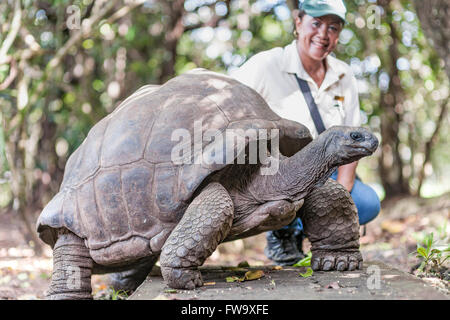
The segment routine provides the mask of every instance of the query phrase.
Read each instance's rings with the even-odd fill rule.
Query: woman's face
[[[305,55],[314,60],[318,60],[323,61],[329,53],[333,51],[337,44],[340,33],[342,29],[342,23],[338,16],[332,15],[328,15],[315,18],[305,14],[301,19],[297,16],[295,20],[296,30],[298,34],[298,47],[302,54]]]

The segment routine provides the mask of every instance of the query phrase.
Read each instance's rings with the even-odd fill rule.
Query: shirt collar
[[[284,72],[297,74],[302,79],[313,82],[313,81],[309,74],[305,70],[303,66],[298,53],[295,39],[290,44],[285,47],[283,53],[282,69]],[[321,87],[325,89],[334,83],[338,81],[344,75],[346,71],[338,59],[330,55],[326,57],[327,68],[327,72],[324,80]]]

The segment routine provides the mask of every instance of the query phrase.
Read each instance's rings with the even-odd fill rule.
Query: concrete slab
[[[168,288],[160,274],[159,268],[155,267],[145,281],[128,299],[135,300],[166,299],[223,300],[347,300],[355,299],[366,300],[406,299],[423,300],[433,299],[438,300],[449,300],[449,296],[445,295],[414,276],[403,272],[377,261],[365,262],[363,270],[340,272],[314,272],[312,276],[305,278],[301,277],[298,273],[304,273],[307,268],[300,268],[288,267],[278,270],[273,266],[252,267],[244,268],[217,266],[204,266],[200,268],[205,286],[192,290],[175,290]],[[256,280],[238,282],[226,282],[227,277],[243,277],[248,270],[260,270],[264,271],[264,276]]]

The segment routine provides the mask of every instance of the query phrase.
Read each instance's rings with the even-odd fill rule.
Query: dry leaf
[[[244,280],[255,280],[260,278],[264,276],[264,272],[261,270],[250,270],[252,271],[247,271],[244,276]]]
[[[392,234],[400,233],[404,231],[405,231],[406,227],[404,223],[398,221],[392,220],[386,220],[381,223],[381,228],[386,231]]]
[[[226,282],[233,282],[240,281],[239,277],[235,276],[229,276],[231,277],[226,277]]]
[[[284,267],[278,265],[273,267],[272,266],[272,270],[282,270],[283,268]]]

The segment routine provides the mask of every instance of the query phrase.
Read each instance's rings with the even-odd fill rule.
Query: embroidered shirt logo
[[[344,97],[342,96],[334,96],[334,107],[338,108],[341,107],[342,107],[344,101]]]

